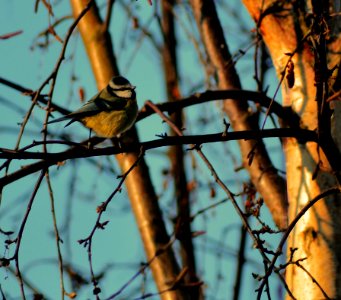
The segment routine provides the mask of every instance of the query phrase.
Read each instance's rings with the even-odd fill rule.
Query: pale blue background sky
[[[56,213],[64,242],[62,246],[65,262],[72,261],[74,266],[89,276],[86,251],[76,241],[87,236],[97,217],[95,210],[97,205],[106,199],[118,183],[115,174],[108,176],[101,167],[109,165],[117,170],[113,158],[101,157],[94,159],[97,165],[81,160],[69,161],[57,170],[55,166],[50,168],[56,204]],[[40,4],[38,14],[33,13],[35,1],[0,0],[0,35],[23,29],[22,34],[7,40],[0,40],[0,76],[32,89],[37,89],[53,69],[62,46],[53,39],[51,48],[45,49],[32,48],[39,33],[46,28],[48,21],[46,9]],[[230,299],[234,281],[236,259],[234,255],[238,248],[239,219],[229,203],[208,212],[204,217],[198,217],[193,224],[195,230],[205,230],[207,234],[197,238],[198,272],[207,285],[208,299]],[[97,231],[93,249],[94,269],[98,273],[110,263],[115,265],[101,281],[102,297],[112,294],[136,272],[139,263],[146,260],[126,194],[124,190],[113,200],[103,220],[111,220],[105,231]],[[59,277],[55,263],[56,252],[48,192],[45,181],[39,190],[27,225],[22,244],[20,260],[23,273],[50,299],[59,299]],[[160,57],[146,38],[139,49],[135,49],[135,42],[140,36],[140,31],[132,29],[119,2],[115,7],[110,29],[114,36],[114,46],[118,57],[120,70],[137,88],[139,107],[143,106],[145,100],[150,99],[155,102],[163,102],[165,97],[162,68]],[[52,101],[73,110],[80,105],[77,89],[83,87],[89,99],[96,91],[96,86],[79,36],[75,35],[68,46],[67,57],[60,70]],[[0,119],[1,147],[10,148],[14,147],[20,123],[30,104],[29,99],[0,84]],[[17,231],[38,174],[31,176],[5,188],[0,209],[0,227],[5,230]],[[198,59],[191,43],[181,30],[177,32],[182,43],[179,49],[179,69],[181,73],[183,95],[189,95],[197,85],[203,82],[203,70],[198,65]],[[238,185],[245,176],[245,172],[233,173],[233,160],[226,152],[238,153],[232,142],[227,144],[205,145],[203,149],[228,185],[236,192],[240,191]],[[187,108],[187,135],[223,131],[222,117],[216,104],[211,103],[199,108]],[[175,215],[173,194],[171,188],[164,189],[161,170],[169,166],[165,158],[166,149],[156,149],[146,156],[157,193],[163,196],[160,202],[166,216]],[[226,14],[226,7],[234,7],[248,30],[252,28],[253,24],[239,2],[233,1],[223,5],[219,12],[226,27],[231,29],[228,39],[232,54],[249,44],[247,36],[240,33],[238,24],[232,18],[229,23]],[[189,180],[196,179],[202,188],[192,195],[194,212],[213,203],[209,196],[208,182],[212,181],[210,174],[199,160],[195,174],[189,157],[187,162]],[[247,249],[249,258],[258,262],[246,264],[242,299],[248,299],[257,285],[250,272],[259,272],[262,268],[258,253],[251,250],[250,241]],[[154,116],[137,124],[141,140],[155,139],[155,135],[167,131],[167,126]],[[23,146],[41,138],[40,132],[45,112],[36,107],[21,144]],[[8,299],[17,299],[19,291],[17,282],[9,271],[0,268],[0,284]],[[254,89],[252,59],[252,53],[238,62],[237,68],[242,76],[244,89]],[[87,137],[88,131],[79,124],[64,129],[62,123],[50,127],[51,132],[64,132],[71,135],[72,140],[80,141]],[[132,1],[131,7],[142,24],[146,24],[153,12],[147,1]],[[53,6],[57,18],[70,14],[69,2],[64,0]],[[132,299],[129,293],[139,288],[143,279],[139,277],[119,299]],[[78,299],[91,298],[92,285],[80,291]],[[72,23],[68,20],[63,26],[57,27],[57,33],[64,37],[66,28]],[[197,121],[198,117],[206,117],[211,122],[204,127]],[[222,242],[226,242],[221,259],[216,253],[220,249],[217,245]],[[20,161],[11,164],[10,172],[27,163]],[[3,248],[4,236],[0,235],[1,255],[10,256]],[[63,226],[70,228],[70,240],[64,235]],[[278,153],[278,143],[271,142],[269,147]],[[70,198],[70,182],[74,183],[74,198]],[[217,189],[216,201],[226,197]],[[78,79],[74,85],[69,84],[73,73]],[[281,169],[281,158],[277,156],[275,165]],[[19,107],[20,111],[8,107],[7,102]],[[220,282],[216,278],[219,268],[223,277]],[[185,11],[179,8],[176,13],[183,17]],[[62,148],[52,146],[49,151],[56,151]],[[149,29],[157,33],[154,22]],[[270,94],[274,89],[274,83],[271,79]],[[155,291],[153,286],[148,286],[148,292]],[[72,222],[65,223],[70,213]],[[267,78],[276,78],[272,71]],[[97,1],[104,5],[107,1]],[[70,60],[70,54],[76,55]]]

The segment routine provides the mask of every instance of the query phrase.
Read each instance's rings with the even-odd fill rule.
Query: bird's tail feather
[[[65,117],[67,116],[63,117],[51,120],[47,122],[46,123],[46,124],[50,124],[60,122],[65,120],[69,118]]]
[[[48,121],[46,124],[50,124],[60,122],[67,120],[70,120],[70,116],[65,116],[63,117],[62,117]],[[75,121],[75,119],[71,119],[71,121],[65,125],[65,127],[69,125]]]
[[[66,127],[70,125],[71,124],[76,121],[76,119],[72,119],[63,127]]]

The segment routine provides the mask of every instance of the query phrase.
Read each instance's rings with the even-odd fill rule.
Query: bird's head
[[[109,93],[117,96],[123,98],[135,98],[135,91],[134,91],[136,87],[132,85],[131,84],[127,79],[121,76],[114,76],[109,82],[107,88]]]

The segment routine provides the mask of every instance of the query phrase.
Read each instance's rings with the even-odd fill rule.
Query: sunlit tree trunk
[[[259,32],[262,36],[269,50],[279,78],[284,78],[282,85],[283,106],[291,106],[301,117],[301,127],[321,131],[330,120],[331,114],[327,117],[319,116],[318,109],[329,111],[329,103],[324,102],[325,108],[319,108],[319,102],[327,100],[324,95],[318,93],[319,87],[324,79],[316,76],[316,69],[323,60],[320,52],[317,60],[318,45],[325,37],[326,32],[313,33],[307,18],[309,12],[314,19],[318,20],[318,9],[308,3],[298,2],[286,4],[282,1],[265,1],[243,0],[246,6],[259,28]],[[286,279],[290,290],[297,299],[325,299],[327,294],[330,298],[337,299],[341,298],[341,230],[341,198],[336,196],[321,200],[301,218],[292,233],[288,241],[288,262],[293,250],[292,262],[303,259],[299,264],[304,267],[292,264],[286,269]],[[295,139],[288,138],[284,140],[289,201],[289,222],[295,217],[300,210],[307,202],[327,188],[337,184],[335,177],[331,173],[339,174],[338,163],[328,151],[340,152],[336,142],[340,137],[340,130],[338,136],[334,135],[334,139],[329,139],[327,151],[322,151],[322,139],[319,147],[314,143],[301,144]],[[292,66],[294,67],[294,81],[290,83],[291,78],[284,77],[284,72],[289,73]],[[326,71],[323,75],[331,87],[332,81]],[[330,54],[327,58],[329,62],[336,61]],[[330,4],[323,1],[318,1],[321,6]],[[285,69],[291,58],[293,64],[289,63],[289,68]],[[328,136],[331,132],[324,132],[324,136]],[[327,65],[331,68],[335,65]]]
[[[187,299],[185,291],[177,288],[172,289],[176,279],[180,272],[164,224],[156,195],[150,179],[149,172],[143,157],[136,168],[130,173],[125,182],[131,204],[144,246],[148,261],[153,260],[150,265],[154,278],[162,299]],[[119,73],[116,63],[110,37],[106,27],[107,23],[101,21],[97,9],[94,4],[93,7],[87,15],[80,21],[79,28],[97,83],[98,89],[102,89],[109,81],[113,75],[118,75]],[[116,157],[123,173],[128,171],[138,158],[139,153],[128,153],[117,155]],[[78,16],[88,2],[87,0],[71,0],[74,15]],[[137,141],[138,137],[135,130],[131,130],[128,138]]]

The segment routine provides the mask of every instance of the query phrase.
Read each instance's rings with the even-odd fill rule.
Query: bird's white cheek
[[[132,91],[130,90],[123,90],[121,91],[117,91],[116,94],[118,97],[125,98],[131,98],[132,96]]]

